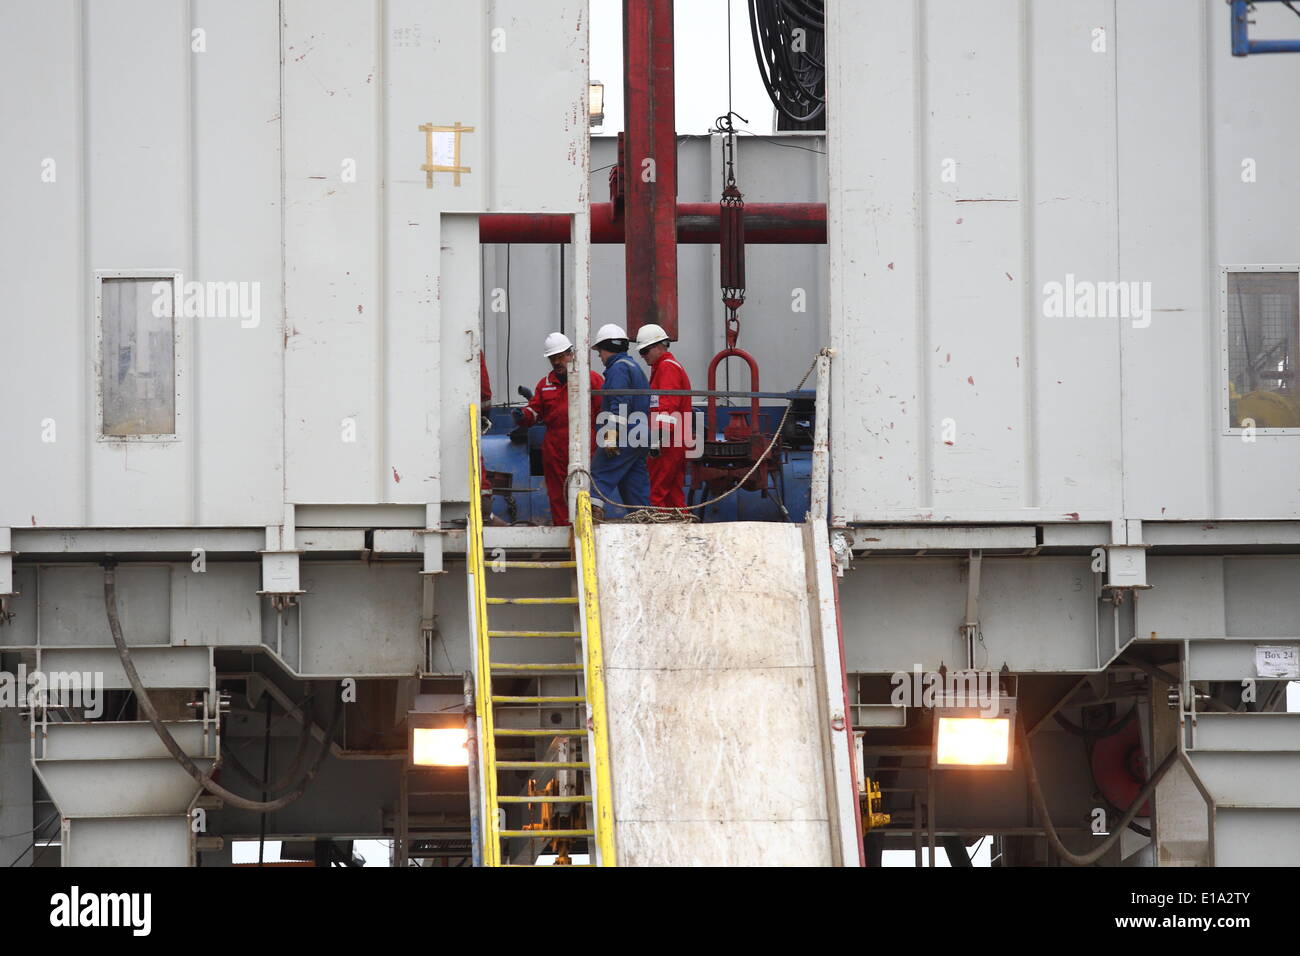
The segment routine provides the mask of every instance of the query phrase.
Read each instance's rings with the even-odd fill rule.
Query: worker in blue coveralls
[[[650,399],[648,395],[603,395],[596,423],[597,438],[591,471],[595,490],[605,499],[631,508],[649,506],[650,484],[646,460],[649,452],[649,417]],[[604,389],[648,389],[648,382],[638,363],[628,354],[629,342],[625,331],[617,325],[607,323],[597,331],[593,348],[604,362]],[[603,517],[616,518],[623,516],[622,509],[595,499],[592,506],[605,509]]]

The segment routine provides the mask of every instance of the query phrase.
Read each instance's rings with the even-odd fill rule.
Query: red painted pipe
[[[745,207],[745,244],[826,244],[826,206],[820,203],[747,203]],[[570,216],[563,214],[498,214],[483,214],[479,218],[480,239],[481,243],[561,243],[571,241]],[[719,240],[719,207],[717,203],[682,203],[677,205],[676,230],[678,244],[717,244]],[[614,218],[611,203],[593,203],[591,207],[592,243],[617,244],[624,242],[624,221]]]
[[[670,338],[676,339],[678,314],[676,234],[677,194],[674,70],[673,0],[623,0],[624,44],[624,194],[627,333],[633,337],[641,326],[651,323],[659,324]]]

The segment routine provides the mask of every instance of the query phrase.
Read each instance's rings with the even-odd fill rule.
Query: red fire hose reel
[[[1091,752],[1091,768],[1097,787],[1106,800],[1121,812],[1127,811],[1148,779],[1148,769],[1138,721],[1133,719],[1119,732],[1095,740]],[[1151,814],[1149,800],[1137,815],[1144,818]]]

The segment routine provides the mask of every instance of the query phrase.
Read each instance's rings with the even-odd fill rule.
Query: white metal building
[[[268,818],[276,839],[419,837],[445,855],[469,840],[464,774],[413,809],[406,771],[407,713],[455,705],[475,636],[465,599],[470,421],[483,353],[500,403],[545,372],[540,339],[561,322],[581,341],[590,324],[623,321],[622,247],[588,242],[615,142],[588,136],[587,3],[573,0],[13,0],[0,15],[0,283],[9,293],[0,333],[6,366],[0,404],[0,667],[103,673],[115,713],[103,718],[0,706],[0,833],[37,833],[57,809],[63,863],[228,863],[231,841],[258,835],[259,815],[202,798],[135,711],[104,614],[102,561],[115,560],[123,630],[170,726],[207,766],[230,747],[253,767],[268,747],[282,770],[309,735],[332,746],[306,796]],[[1293,106],[1300,56],[1230,56],[1227,8],[1214,0],[826,2],[828,131],[741,141],[738,172],[749,200],[827,203],[826,246],[752,246],[743,342],[762,362],[765,388],[791,389],[823,345],[834,349],[817,412],[829,426],[829,533],[836,552],[839,630],[848,683],[851,726],[863,731],[856,773],[827,748],[825,793],[867,777],[892,783],[894,823],[866,835],[877,851],[998,835],[1006,864],[1059,864],[1020,763],[1009,774],[932,770],[923,709],[889,707],[891,674],[972,668],[1012,677],[1059,839],[1078,854],[1093,846],[1094,742],[1066,732],[1101,707],[1132,708],[1147,757],[1180,757],[1151,795],[1150,838],[1127,833],[1102,862],[1153,865],[1276,864],[1300,861],[1300,724],[1285,710],[1287,670],[1260,665],[1268,648],[1293,661],[1300,643],[1300,241]],[[679,248],[680,354],[696,382],[724,339],[715,247]],[[479,244],[480,213],[572,215],[572,242],[561,246]],[[679,202],[712,202],[720,191],[718,137],[692,137],[679,142]],[[567,550],[567,528],[487,528],[485,546],[522,558]],[[312,693],[349,678],[361,688],[337,735],[295,713]],[[639,569],[602,566],[602,590],[622,588]],[[825,550],[809,544],[810,581],[829,571]],[[0,861],[27,848],[27,835],[0,839]],[[1267,6],[1260,25],[1285,32],[1287,13]],[[492,309],[493,291],[510,287],[509,313]],[[531,593],[507,575],[504,593]]]

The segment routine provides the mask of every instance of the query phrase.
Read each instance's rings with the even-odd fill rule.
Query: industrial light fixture
[[[453,713],[432,713],[410,712],[408,716],[408,767],[468,767],[468,733],[461,715]]]
[[[1010,770],[1014,761],[1013,733],[1015,718],[1015,699],[999,697],[989,707],[967,706],[936,706],[934,710],[934,734],[931,766],[936,769],[973,769]]]
[[[589,83],[589,127],[603,127],[605,118],[604,111],[604,83],[598,81]]]

